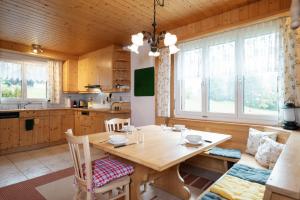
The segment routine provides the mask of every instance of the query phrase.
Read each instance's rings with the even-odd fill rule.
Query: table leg
[[[179,172],[179,165],[177,165],[172,167],[162,174],[162,176],[161,176],[154,181],[154,185],[157,187],[162,189],[182,199],[186,200],[190,199],[191,194],[190,193],[189,189],[185,186],[184,181],[180,175]]]
[[[141,200],[141,193],[140,188],[141,184],[148,180],[148,168],[144,167],[140,165],[136,164],[135,167],[134,172],[131,176],[130,191],[130,200]]]

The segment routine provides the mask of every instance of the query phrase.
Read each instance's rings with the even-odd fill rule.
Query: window
[[[182,61],[181,61],[183,66],[182,71],[179,76],[182,94],[181,95],[181,110],[186,111],[190,111],[201,112],[202,108],[202,90],[201,86],[202,82],[202,50],[200,49],[194,49],[196,50],[191,50],[183,53]]]
[[[243,110],[245,114],[260,115],[276,115],[278,109],[277,88],[277,84],[278,70],[276,66],[275,39],[275,33],[257,37],[249,38],[244,40],[245,49],[244,58],[244,66],[243,87],[244,95]]]
[[[175,115],[181,117],[211,119],[236,121],[274,123],[278,118],[278,71],[283,65],[281,55],[282,51],[279,30],[279,21],[274,21],[256,25],[220,34],[195,41],[184,43],[179,45],[181,50],[175,57],[175,96]]]
[[[29,61],[20,57],[21,58],[8,59],[0,58],[0,94],[1,100],[8,101],[38,100],[43,100],[47,99],[48,70],[48,66],[46,61]]]
[[[21,63],[15,62],[7,62],[1,61],[0,64],[0,68],[1,74],[0,72],[1,88],[1,94],[2,98],[21,98],[22,96],[22,72]]]
[[[235,50],[235,42],[229,42],[231,43],[220,44],[212,46],[209,46],[208,51],[209,51],[208,64],[209,77],[208,94],[208,111],[215,113],[234,113],[235,111]]]

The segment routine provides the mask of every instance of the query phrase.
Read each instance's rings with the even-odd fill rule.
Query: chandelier
[[[157,23],[156,22],[156,7],[157,5],[163,7],[164,5],[164,0],[154,0],[154,4],[153,21],[152,25],[153,29],[153,32],[142,31],[142,32],[132,35],[131,38],[132,44],[128,47],[132,52],[139,53],[138,48],[144,44],[144,40],[146,40],[150,46],[150,50],[148,54],[149,56],[153,56],[156,57],[160,55],[159,48],[159,43],[162,39],[164,41],[164,45],[168,47],[169,47],[169,54],[174,54],[178,52],[179,50],[175,45],[177,41],[177,36],[165,31],[163,31],[158,34],[156,32]]]

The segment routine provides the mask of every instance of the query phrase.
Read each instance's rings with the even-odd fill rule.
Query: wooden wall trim
[[[242,7],[211,17],[207,18],[203,20],[173,29],[169,30],[172,34],[176,34],[180,42],[192,40],[209,35],[213,33],[221,32],[251,24],[260,22],[261,21],[269,20],[283,16],[288,16],[288,12],[291,4],[291,0],[260,0]]]
[[[78,56],[73,55],[55,51],[43,48],[43,53],[37,54],[35,54],[31,53],[31,46],[14,42],[2,40],[0,40],[0,49],[1,49],[5,51],[13,51],[21,53],[26,54],[33,56],[39,57],[52,59],[65,61],[66,60],[72,59],[74,60],[78,60]]]

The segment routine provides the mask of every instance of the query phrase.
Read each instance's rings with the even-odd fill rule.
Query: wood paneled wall
[[[214,16],[205,19],[200,21],[183,26],[170,30],[169,30],[172,34],[176,34],[179,41],[191,40],[200,37],[211,34],[215,32],[220,32],[228,30],[260,21],[265,20],[269,18],[271,19],[280,16],[284,15],[288,15],[289,7],[290,9],[291,0],[261,0],[251,4],[243,6],[239,8]]]
[[[32,54],[31,49],[32,51],[31,46],[18,43],[9,41],[1,40],[0,38],[0,49],[4,50],[5,51],[13,51],[34,56],[53,59],[59,60],[63,60],[62,61],[71,59],[76,60],[78,59],[78,56],[76,56],[69,54],[64,53],[51,50],[42,48],[43,49],[43,53],[37,54]]]

